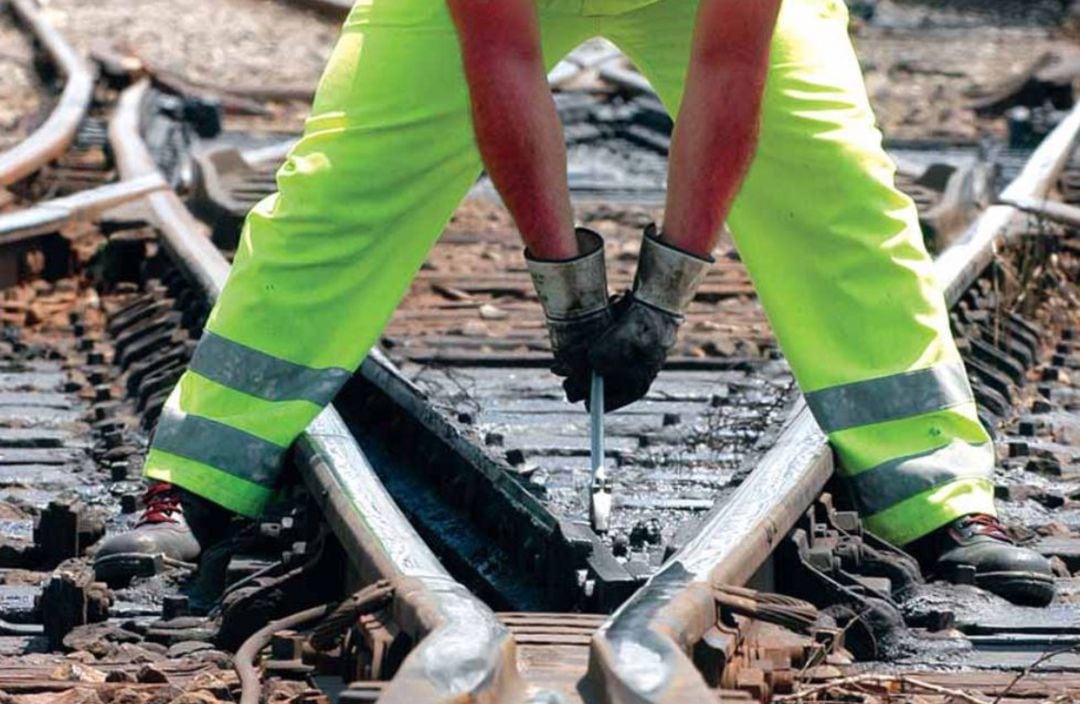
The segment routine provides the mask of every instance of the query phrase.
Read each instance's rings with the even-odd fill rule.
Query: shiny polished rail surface
[[[62,154],[74,140],[79,126],[89,109],[94,89],[94,76],[87,63],[45,18],[34,0],[8,0],[11,9],[19,21],[26,26],[48,54],[58,69],[66,78],[65,86],[48,119],[30,135],[14,147],[0,154],[0,186],[7,186],[32,174],[44,165]]]
[[[832,453],[804,401],[800,400],[778,440],[732,497],[709,513],[696,536],[672,556],[662,569],[602,626],[593,639],[589,676],[603,691],[602,701],[614,703],[707,701],[710,693],[688,654],[718,617],[711,585],[745,583],[760,567],[825,485],[833,469]],[[1013,206],[995,205],[985,211],[961,239],[935,259],[936,273],[951,306],[993,259],[994,250],[1014,235],[1025,214]],[[1004,190],[1003,200],[1045,197],[1067,162],[1080,129],[1080,108],[1076,108],[1041,144],[1018,177]]]
[[[380,702],[457,701],[466,696],[481,700],[505,701],[505,688],[515,688],[519,680],[513,662],[514,645],[508,630],[488,607],[462,587],[445,570],[389,497],[334,408],[329,408],[315,420],[298,442],[297,464],[305,480],[353,562],[358,580],[364,584],[387,578],[395,588],[394,619],[418,643],[380,698]],[[173,191],[151,193],[145,200],[169,252],[212,302],[224,287],[229,265]],[[110,127],[110,138],[121,175],[126,179],[142,178],[158,171],[139,134],[141,107],[150,85],[144,80],[125,91]]]
[[[713,509],[697,533],[616,614],[601,624],[584,618],[575,634],[575,652],[588,653],[580,666],[556,660],[568,650],[550,649],[547,662],[539,658],[523,666],[521,652],[553,621],[558,629],[572,614],[497,615],[452,578],[395,504],[337,412],[331,407],[315,420],[297,444],[296,460],[304,480],[351,559],[358,584],[387,579],[394,586],[393,619],[417,643],[393,679],[383,687],[379,701],[588,702],[707,702],[717,698],[689,657],[690,649],[717,620],[714,584],[742,584],[749,580],[822,489],[833,470],[832,453],[804,404],[799,403],[775,444],[732,498]],[[16,237],[113,203],[111,197],[142,198],[162,234],[162,243],[210,301],[222,292],[229,265],[176,194],[163,188],[160,173],[140,137],[141,110],[149,85],[142,81],[124,93],[109,129],[123,183],[83,195],[40,205],[34,215],[15,213],[4,221]],[[962,240],[939,256],[935,268],[952,304],[992,260],[994,249],[1015,234],[1023,211],[1008,204],[989,207]],[[1024,171],[1003,194],[1002,200],[1029,204],[1045,196],[1066,162],[1080,127],[1080,109],[1074,110],[1034,154]],[[362,374],[404,392],[413,386],[380,353],[372,353]],[[553,685],[573,677],[571,690]]]

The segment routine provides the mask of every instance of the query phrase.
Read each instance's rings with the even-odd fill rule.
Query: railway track
[[[832,453],[800,401],[781,430],[760,416],[786,410],[782,372],[762,389],[750,383],[771,361],[767,331],[756,330],[754,360],[738,354],[694,355],[715,329],[685,341],[667,400],[625,428],[628,473],[643,437],[663,445],[663,429],[695,424],[693,407],[741,407],[684,389],[718,377],[760,393],[743,406],[753,427],[722,426],[767,451],[744,447],[713,510],[658,540],[640,539],[642,558],[574,522],[573,508],[553,502],[523,478],[522,464],[578,452],[550,453],[550,446],[514,446],[524,462],[511,462],[506,451],[523,427],[507,421],[507,414],[553,418],[548,400],[486,419],[441,401],[441,384],[418,387],[415,374],[432,360],[482,381],[478,368],[505,375],[516,368],[528,389],[542,355],[537,326],[523,325],[522,343],[507,351],[426,339],[408,315],[396,321],[400,367],[379,351],[371,356],[333,408],[321,415],[297,444],[292,462],[305,490],[254,527],[249,547],[229,561],[234,587],[208,619],[188,614],[193,599],[177,596],[170,580],[187,566],[151,565],[154,578],[109,591],[79,568],[79,557],[101,532],[130,522],[115,515],[116,490],[133,509],[133,479],[147,431],[188,356],[227,273],[228,261],[162,174],[146,139],[163,111],[149,83],[140,81],[93,106],[108,125],[109,155],[73,193],[0,216],[3,251],[45,261],[44,270],[17,268],[9,291],[29,286],[40,322],[20,321],[44,341],[6,353],[21,365],[3,383],[19,390],[19,414],[20,432],[0,440],[5,452],[49,450],[17,462],[31,520],[19,518],[20,568],[43,573],[39,607],[25,606],[5,646],[15,651],[44,635],[50,648],[87,652],[79,643],[155,643],[169,647],[155,674],[104,658],[86,663],[116,674],[113,683],[91,683],[102,695],[123,685],[183,688],[201,676],[217,677],[224,697],[231,689],[218,660],[184,660],[180,653],[209,653],[208,642],[235,652],[239,701],[257,702],[259,687],[328,672],[349,685],[293,693],[301,701],[364,701],[699,702],[765,700],[809,689],[808,698],[862,686],[886,695],[906,689],[935,702],[965,691],[969,701],[1066,700],[1080,690],[1075,655],[1061,654],[1055,674],[1031,674],[1009,688],[1010,669],[1022,668],[1047,649],[1069,645],[1080,624],[1080,610],[1064,599],[1044,613],[1010,609],[958,588],[960,600],[920,586],[905,558],[860,532],[856,520],[821,497],[832,474]],[[1037,544],[1076,570],[1074,483],[1076,437],[1067,416],[1075,411],[1075,300],[1047,319],[1049,292],[1066,292],[1077,277],[1076,237],[1008,204],[989,208],[936,262],[966,344],[974,384],[1009,460],[999,481],[1010,517],[1045,530],[1057,516],[1061,524]],[[1074,150],[1080,112],[1072,112],[1041,147],[1002,197],[1061,222],[1072,213],[1044,205],[1048,196],[1076,197]],[[460,278],[426,272],[419,293],[441,288],[476,312],[503,291],[521,290],[521,271],[465,291]],[[15,160],[14,186],[29,196],[49,191],[57,174],[45,162],[70,155],[47,149]],[[0,691],[74,691],[71,680],[50,678],[52,665],[0,680]],[[100,251],[101,274],[83,275],[87,261],[56,254],[55,236],[78,243],[75,228]],[[717,301],[747,295],[735,265],[721,268],[705,294]],[[493,237],[464,232],[446,246],[491,251]],[[941,648],[888,651],[879,640],[936,639]],[[902,616],[880,628],[864,627],[861,616],[869,611]],[[75,502],[64,499],[65,470],[82,475]],[[1028,301],[1006,285],[1010,278],[1032,284]],[[409,451],[387,452],[397,437],[410,438]],[[743,589],[747,584],[796,596],[771,596]],[[490,442],[488,422],[502,427],[502,442]],[[490,606],[529,605],[530,611],[496,611]],[[475,541],[446,539],[439,527]],[[959,673],[937,671],[948,666],[973,668]],[[1033,517],[1030,501],[1047,510]]]

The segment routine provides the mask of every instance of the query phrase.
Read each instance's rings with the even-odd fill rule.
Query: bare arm
[[[707,257],[715,246],[727,215],[749,167],[756,147],[762,100],[769,59],[769,48],[781,0],[703,0],[699,9],[686,86],[673,138],[669,167],[669,181],[663,239],[682,250]]]
[[[566,155],[561,126],[547,82],[535,0],[447,0],[460,40],[465,73],[469,84],[476,139],[488,172],[511,213],[530,253],[538,259],[554,260],[571,258],[578,254],[566,173]]]

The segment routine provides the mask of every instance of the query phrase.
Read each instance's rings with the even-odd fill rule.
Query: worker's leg
[[[869,529],[898,544],[908,543],[967,513],[994,513],[991,473],[995,453],[979,420],[961,360],[950,333],[946,307],[922,240],[913,203],[894,187],[894,166],[883,150],[847,31],[847,14],[843,0],[785,0],[779,21],[767,86],[759,150],[730,218],[731,228],[778,339],[820,425],[829,434]],[[612,21],[612,38],[632,55],[673,112],[680,102],[696,2],[667,0]]]
[[[480,172],[457,40],[446,6],[441,0],[366,0],[353,9],[323,77],[303,137],[278,173],[278,193],[259,204],[249,215],[228,283],[215,307],[190,366],[163,411],[146,464],[146,476],[178,485],[240,514],[257,515],[274,488],[284,451],[330,400],[373,345],[452,212]],[[587,36],[581,17],[547,11],[543,18],[544,51],[553,63]]]

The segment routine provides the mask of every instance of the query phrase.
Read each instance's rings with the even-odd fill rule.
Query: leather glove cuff
[[[652,307],[669,314],[681,320],[696,292],[715,260],[711,257],[704,258],[688,253],[660,240],[657,228],[654,223],[646,228],[639,257],[638,269],[633,288],[634,298]]]
[[[534,258],[526,249],[525,259],[535,287],[546,316],[549,320],[564,321],[581,319],[605,310],[609,307],[603,241],[599,234],[586,228],[577,228],[575,232],[581,254],[569,260],[542,260]]]

